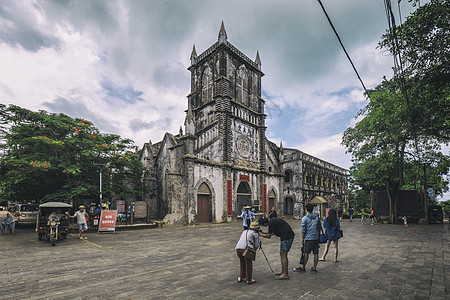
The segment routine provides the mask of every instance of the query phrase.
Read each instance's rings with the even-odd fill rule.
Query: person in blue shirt
[[[255,213],[254,213],[250,211],[251,207],[252,206],[243,206],[244,209],[241,214],[238,218],[242,218],[243,220],[243,224],[244,230],[250,229],[249,228],[250,224],[254,221],[255,217]]]
[[[319,258],[319,234],[322,228],[320,219],[317,215],[313,213],[314,205],[309,202],[306,207],[307,214],[303,217],[301,222],[302,240],[302,244],[304,244],[303,254],[304,256],[304,260],[303,264],[299,267],[293,270],[297,272],[301,271],[305,271],[306,265],[309,259],[309,255],[312,251],[314,256],[313,267],[311,267],[311,272],[316,272]]]
[[[324,220],[323,225],[325,229],[325,234],[327,237],[327,242],[325,246],[324,252],[322,256],[319,260],[320,261],[325,261],[326,256],[328,252],[331,241],[333,241],[335,247],[334,258],[334,262],[338,262],[338,241],[341,237],[341,235],[339,231],[340,227],[340,223],[338,217],[337,219],[336,210],[334,209],[330,209],[328,213],[328,215]]]

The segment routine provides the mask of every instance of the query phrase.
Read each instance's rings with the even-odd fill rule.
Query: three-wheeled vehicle
[[[69,226],[68,213],[72,206],[69,204],[61,202],[48,202],[43,204],[39,205],[39,212],[37,220],[37,226],[38,236],[39,240],[50,240],[52,246],[55,246],[57,240],[65,239],[67,237],[69,230]]]

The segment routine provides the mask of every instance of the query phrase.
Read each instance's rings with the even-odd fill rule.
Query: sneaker
[[[294,268],[293,271],[296,272],[303,272],[306,270],[304,268],[298,267],[296,268]]]

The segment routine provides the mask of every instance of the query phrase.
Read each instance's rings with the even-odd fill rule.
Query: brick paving
[[[399,225],[377,224],[371,226],[345,220],[342,225],[345,233],[339,244],[339,263],[333,263],[333,246],[325,262],[319,262],[318,272],[290,273],[291,280],[275,280],[262,254],[259,250],[254,267],[255,284],[236,283],[239,265],[234,248],[242,228],[240,223],[222,224],[209,224],[185,227],[168,227],[106,233],[88,233],[88,241],[76,239],[73,234],[53,247],[46,241],[38,241],[34,228],[18,228],[15,236],[0,236],[0,299],[326,299],[450,299],[450,239],[449,224],[423,225],[410,224],[409,229]],[[273,237],[269,240],[263,238],[263,248],[274,271],[280,270],[279,247],[279,238]],[[289,270],[298,266],[300,251],[300,221],[288,220],[297,236],[289,256]],[[307,267],[311,267],[311,259]]]

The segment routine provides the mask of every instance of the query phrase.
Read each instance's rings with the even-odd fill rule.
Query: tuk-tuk
[[[39,205],[39,212],[37,222],[38,240],[50,240],[52,246],[55,246],[57,240],[65,239],[67,237],[69,230],[69,222],[68,218],[69,210],[73,207],[69,204],[61,202],[49,202]]]

